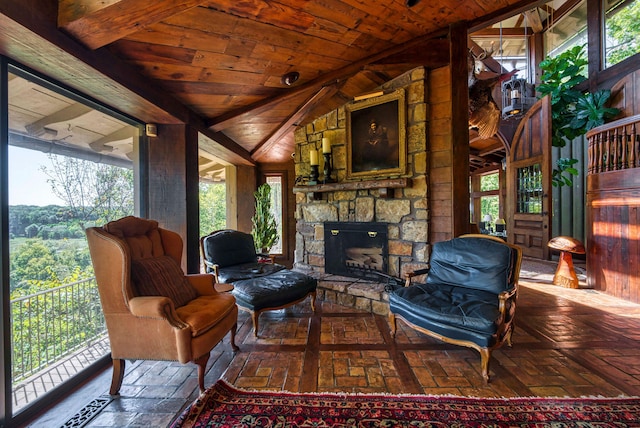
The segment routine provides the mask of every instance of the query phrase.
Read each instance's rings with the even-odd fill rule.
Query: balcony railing
[[[586,135],[588,142],[588,174],[594,174],[636,168],[640,168],[640,115],[636,115],[614,121],[593,129],[589,131]]]
[[[43,291],[11,301],[12,339],[12,371],[14,402],[14,408],[20,408],[57,386],[109,352],[109,346],[95,278],[91,278]]]

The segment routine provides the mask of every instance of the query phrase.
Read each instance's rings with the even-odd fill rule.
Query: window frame
[[[108,353],[82,371],[41,397],[14,413],[13,404],[11,356],[10,352],[12,340],[10,309],[10,272],[9,265],[10,259],[9,242],[10,238],[9,227],[9,183],[8,179],[9,165],[8,147],[9,143],[8,74],[14,74],[71,99],[82,103],[96,110],[106,113],[119,120],[142,130],[144,126],[142,122],[77,91],[61,83],[47,77],[0,54],[0,214],[0,274],[2,278],[2,288],[0,292],[0,304],[2,308],[2,318],[0,318],[0,329],[2,330],[3,344],[0,354],[2,361],[0,368],[0,379],[4,393],[4,400],[0,401],[0,426],[25,423],[50,405],[51,397],[68,395],[79,385],[85,382],[87,378],[103,370],[110,365],[111,359]],[[136,150],[134,145],[133,169],[134,173],[134,210],[136,215],[146,217],[148,210],[148,184],[144,178],[147,174],[147,139],[141,131]]]

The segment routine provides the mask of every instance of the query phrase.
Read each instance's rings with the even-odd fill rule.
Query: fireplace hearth
[[[338,275],[378,281],[388,274],[388,236],[386,223],[363,222],[325,222],[324,226],[325,272]]]

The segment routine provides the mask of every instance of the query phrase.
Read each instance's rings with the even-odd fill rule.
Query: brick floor
[[[401,320],[395,340],[391,337],[386,317],[328,302],[319,302],[314,315],[307,300],[292,308],[264,313],[261,317],[259,337],[254,337],[248,313],[240,312],[237,342],[242,350],[233,356],[227,338],[212,351],[205,383],[212,384],[220,377],[241,388],[265,390],[447,394],[484,397],[549,396],[640,396],[640,307],[591,290],[556,287],[542,279],[527,281],[525,277],[521,282],[512,348],[504,347],[493,352],[490,364],[491,383],[485,384],[480,373],[480,358],[477,351],[443,343],[411,330]],[[195,366],[147,361],[129,365],[121,395],[106,407],[87,427],[120,426],[131,424],[165,426],[198,395]],[[99,378],[105,395],[109,385],[110,372]],[[52,419],[45,415],[31,426],[48,426]],[[80,395],[69,399],[89,401],[92,396]]]

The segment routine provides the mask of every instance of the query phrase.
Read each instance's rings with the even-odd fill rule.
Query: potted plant
[[[576,87],[587,79],[581,72],[588,63],[584,55],[584,46],[576,46],[555,57],[546,59],[539,64],[543,73],[541,77],[542,83],[536,88],[540,98],[549,95],[551,99],[552,109],[552,145],[556,147],[564,147],[566,142],[583,135],[591,129],[604,124],[605,120],[618,114],[619,109],[606,107],[606,103],[610,97],[610,90],[601,90],[594,93],[580,91]],[[559,158],[552,174],[552,183],[555,187],[566,185],[571,186],[573,182],[572,177],[578,175],[578,171],[574,166],[579,160],[571,158]]]
[[[278,233],[276,219],[271,209],[271,189],[268,183],[264,183],[254,192],[255,202],[255,212],[252,218],[252,234],[256,248],[257,253],[268,254],[269,250],[278,242]]]

